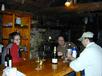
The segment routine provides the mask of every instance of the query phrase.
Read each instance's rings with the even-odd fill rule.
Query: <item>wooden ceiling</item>
[[[91,11],[102,10],[102,4],[101,0],[77,0],[77,4],[72,6],[73,7],[67,7],[67,9],[64,5],[64,3],[68,0],[0,0],[0,7],[2,3],[4,3],[6,8],[6,10],[21,10],[19,11],[29,12],[33,14],[45,14],[43,13],[47,14],[46,13],[51,15],[51,14],[55,13],[55,14],[67,12],[74,12],[87,11]]]
[[[77,3],[69,7],[65,7],[64,4],[67,0],[0,0],[0,7],[2,3],[4,3],[6,8],[6,10],[11,10],[18,11],[18,10],[23,12],[27,12],[31,13],[34,17],[34,19],[38,19],[43,26],[48,26],[46,25],[53,27],[55,27],[55,25],[58,26],[65,26],[63,25],[67,26],[69,28],[70,27],[74,28],[73,27],[76,29],[76,27],[78,28],[79,26],[78,25],[83,23],[84,25],[84,22],[82,21],[84,17],[88,17],[92,19],[93,17],[97,19],[98,16],[100,19],[100,23],[102,19],[101,16],[102,18],[102,1],[100,0],[77,0]],[[68,26],[66,25],[74,25],[72,26]],[[77,24],[77,26],[76,25],[74,24]]]

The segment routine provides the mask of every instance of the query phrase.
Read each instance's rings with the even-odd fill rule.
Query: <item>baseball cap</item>
[[[82,41],[83,38],[93,38],[94,34],[91,32],[84,32],[80,38],[77,40]]]

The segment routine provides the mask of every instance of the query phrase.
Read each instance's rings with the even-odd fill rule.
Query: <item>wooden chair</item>
[[[77,72],[76,75],[77,76],[81,76],[81,72]]]
[[[71,72],[66,75],[63,76],[81,76],[81,72],[75,72],[73,71]]]

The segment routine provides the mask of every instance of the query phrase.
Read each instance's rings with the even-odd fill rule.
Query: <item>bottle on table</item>
[[[77,56],[77,51],[76,47],[73,47],[72,50],[72,57],[76,58]]]
[[[5,67],[12,67],[12,57],[10,51],[10,47],[7,51],[7,53],[5,57],[5,65],[4,63]]]
[[[58,63],[58,59],[57,55],[56,46],[54,46],[54,50],[52,56],[52,62],[53,64],[57,64]]]
[[[72,52],[72,48],[70,43],[68,44],[69,46],[67,50],[67,56],[68,58],[71,57]]]

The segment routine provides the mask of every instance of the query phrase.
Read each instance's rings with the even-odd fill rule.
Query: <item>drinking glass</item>
[[[45,61],[45,57],[46,55],[44,50],[42,54],[43,58],[42,56],[42,61]]]
[[[37,63],[37,67],[34,69],[38,71],[41,70],[42,70],[43,59],[42,59],[38,57],[36,63]]]

